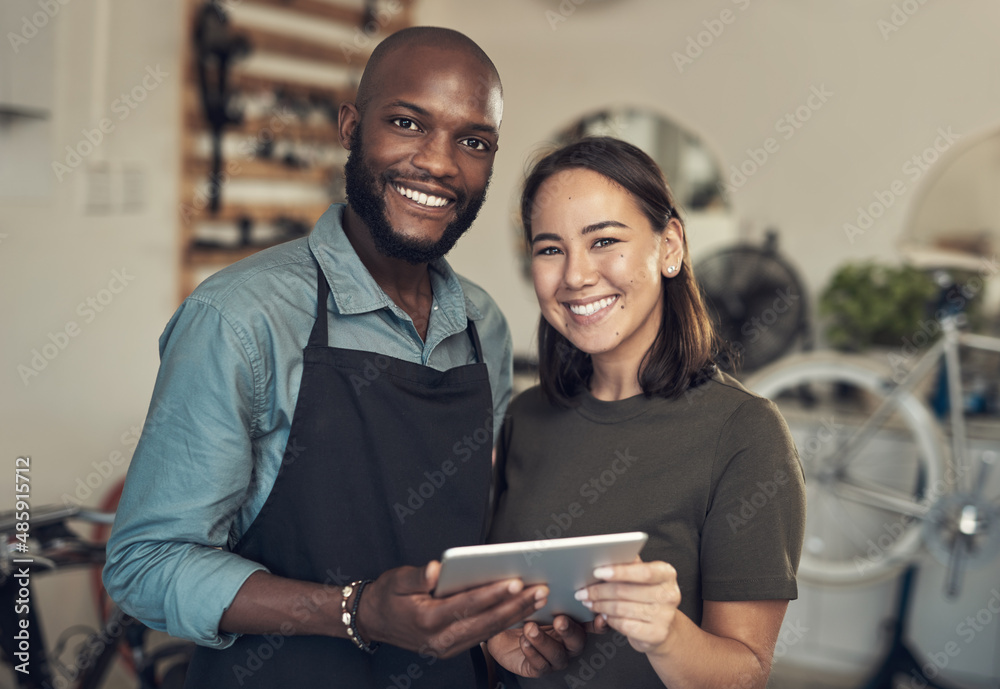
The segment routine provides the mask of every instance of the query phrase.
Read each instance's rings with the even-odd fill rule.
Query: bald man
[[[512,341],[502,313],[482,289],[453,272],[443,257],[475,219],[487,191],[502,118],[502,88],[495,66],[474,42],[455,31],[419,26],[396,33],[377,46],[362,77],[356,102],[342,105],[338,124],[341,143],[350,151],[346,171],[348,204],[331,206],[308,237],[261,252],[210,277],[181,305],[160,339],[161,364],[145,428],[134,455],[108,551],[104,585],[123,609],[152,627],[199,643],[187,675],[190,687],[462,687],[482,682],[477,643],[522,620],[544,604],[548,589],[507,580],[445,599],[431,597],[444,548],[481,542],[487,517],[493,438],[510,397]]]

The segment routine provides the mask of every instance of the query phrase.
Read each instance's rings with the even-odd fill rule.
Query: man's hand
[[[440,572],[440,562],[432,561],[425,568],[402,567],[387,571],[366,587],[360,601],[357,624],[361,636],[368,643],[381,642],[441,658],[452,657],[523,620],[545,605],[549,589],[544,586],[525,587],[519,579],[505,580],[440,599],[431,596]]]
[[[520,629],[504,631],[487,641],[487,648],[495,660],[507,670],[524,677],[538,677],[548,672],[564,669],[568,666],[569,659],[581,653],[586,641],[586,633],[583,627],[566,616],[557,616],[551,625],[541,626],[533,622],[528,622]]]

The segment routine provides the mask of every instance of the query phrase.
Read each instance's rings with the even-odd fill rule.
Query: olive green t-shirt
[[[734,601],[797,598],[796,572],[802,542],[805,508],[803,476],[788,429],[773,403],[744,389],[735,379],[720,373],[676,399],[636,397],[610,403],[582,394],[576,407],[567,410],[550,405],[540,387],[527,390],[510,405],[497,447],[497,505],[488,541],[507,542],[645,530],[650,538],[640,555],[644,561],[662,560],[676,567],[682,598],[680,610],[700,624],[703,600]],[[591,635],[584,653],[572,661],[568,669],[533,680],[504,675],[506,687],[662,687],[645,656],[633,650],[622,635]]]

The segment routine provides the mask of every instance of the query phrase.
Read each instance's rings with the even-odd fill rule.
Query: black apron
[[[328,347],[327,317],[328,281],[319,269],[317,317],[306,348],[299,394],[281,467],[266,502],[233,551],[266,566],[274,575],[327,584],[330,596],[339,602],[341,586],[355,580],[377,578],[383,571],[403,565],[422,566],[449,547],[482,543],[487,519],[493,434],[493,406],[488,374],[476,328],[470,318],[467,330],[479,362],[443,371],[370,352]],[[446,661],[384,644],[371,656],[345,638],[290,635],[244,635],[224,651],[199,647],[191,663],[186,687],[215,689],[259,687],[268,689],[332,687],[410,689],[475,686],[483,678],[479,648]],[[291,612],[296,620],[309,613],[305,606]]]

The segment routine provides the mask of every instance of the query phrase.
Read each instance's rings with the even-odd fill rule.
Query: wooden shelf
[[[311,19],[322,19],[341,24],[360,26],[365,22],[365,11],[334,4],[320,0],[246,0],[245,4],[249,6],[262,6],[286,10]]]
[[[279,53],[283,56],[299,58],[315,61],[357,66],[357,61],[340,46],[325,45],[299,37],[292,37],[286,34],[275,33],[252,27],[237,26],[237,30],[250,40],[253,50],[259,53]]]
[[[222,159],[226,182],[221,191],[221,205],[217,213],[207,212],[207,199],[202,192],[212,170],[203,137],[212,135],[203,113],[193,38],[196,18],[204,0],[185,0],[187,44],[180,114],[182,126],[180,198],[178,219],[181,263],[179,294],[182,300],[195,288],[198,277],[208,269],[221,267],[250,256],[266,246],[253,246],[228,249],[197,246],[200,225],[211,223],[236,225],[243,217],[265,225],[286,217],[311,227],[330,205],[313,201],[297,204],[274,200],[229,202],[232,195],[229,183],[241,180],[299,185],[307,195],[316,194],[316,186],[328,187],[342,172],[342,162],[297,169],[271,159],[230,157]],[[345,44],[319,39],[310,31],[294,32],[295,22],[251,25],[249,14],[241,24],[238,10],[231,13],[233,31],[248,38],[254,54],[291,60],[285,67],[281,60],[267,59],[251,64],[249,72],[244,61],[236,61],[226,80],[232,93],[282,92],[294,99],[327,99],[335,109],[342,103],[353,101],[361,69],[375,44],[388,34],[410,25],[414,0],[392,0],[393,5],[371,16],[364,10],[320,0],[242,0],[245,8],[266,8],[288,14],[289,18],[302,18],[341,25],[351,37],[372,33],[366,22],[375,22],[379,32],[363,47],[352,42],[350,47],[361,51],[345,50]],[[277,120],[278,112],[224,127],[223,136],[256,137],[267,131],[276,142],[289,141],[326,146],[340,146],[337,125],[328,114],[326,121]],[[267,74],[280,68],[281,77]]]
[[[361,28],[368,19],[364,10],[341,6],[320,0],[246,0],[246,5],[276,8],[289,11],[313,19],[322,19],[341,24],[356,26]],[[398,17],[393,17],[382,29],[381,33],[386,35],[406,26],[410,25],[410,14],[414,0],[395,0],[401,8]]]
[[[232,179],[278,181],[310,183],[325,183],[341,171],[341,165],[319,166],[298,168],[285,165],[279,161],[260,159],[230,159],[223,161],[223,169]],[[183,172],[195,177],[207,178],[211,171],[211,163],[208,159],[188,157],[183,160]]]
[[[276,242],[268,244],[256,245],[249,247],[235,249],[213,248],[204,248],[193,245],[188,247],[186,259],[187,264],[194,268],[220,266],[225,266],[248,257],[264,249],[279,245],[285,242]]]
[[[295,120],[274,122],[274,116],[257,119],[246,119],[237,124],[227,125],[224,130],[224,135],[236,135],[254,137],[266,131],[276,138],[291,138],[296,140],[335,144],[339,145],[339,135],[336,123],[327,121],[322,124],[304,123]],[[200,112],[188,112],[185,116],[185,126],[188,132],[195,136],[211,134]]]
[[[221,208],[218,213],[212,214],[206,209],[195,212],[191,217],[191,222],[236,222],[242,218],[249,217],[255,221],[269,223],[284,217],[311,225],[328,209],[329,205],[298,204],[294,205],[270,204],[228,204]]]

